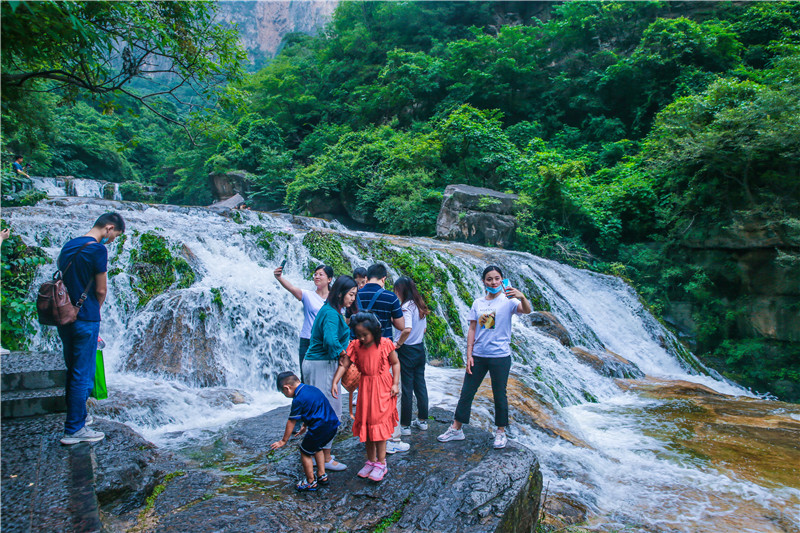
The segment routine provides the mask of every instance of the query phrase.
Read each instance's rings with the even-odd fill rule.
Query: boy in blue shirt
[[[293,399],[291,409],[283,438],[271,444],[271,449],[275,450],[286,445],[298,420],[302,421],[307,432],[300,446],[301,463],[307,480],[298,482],[296,486],[297,491],[316,491],[319,485],[327,485],[329,480],[325,470],[323,447],[334,438],[340,422],[328,400],[318,388],[300,382],[299,378],[291,372],[283,372],[277,376],[277,387],[286,397]],[[316,459],[318,477],[314,477],[312,457]]]

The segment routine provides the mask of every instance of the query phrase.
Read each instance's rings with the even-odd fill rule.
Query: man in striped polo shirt
[[[380,321],[382,329],[382,336],[393,340],[393,327],[401,331],[405,328],[405,323],[400,302],[395,293],[384,289],[387,276],[387,269],[385,265],[377,263],[370,266],[367,270],[367,282],[357,293],[358,301],[360,310],[374,313]],[[395,429],[392,439],[387,442],[386,452],[390,454],[407,451],[411,445],[400,440],[400,429],[399,425]]]

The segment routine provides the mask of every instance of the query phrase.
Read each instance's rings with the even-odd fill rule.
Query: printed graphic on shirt
[[[479,316],[478,325],[483,329],[494,329],[496,322],[496,310],[491,309],[481,311]]]

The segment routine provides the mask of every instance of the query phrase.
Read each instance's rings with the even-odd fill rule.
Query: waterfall
[[[70,196],[90,198],[107,198],[119,201],[123,200],[122,196],[119,190],[119,184],[100,180],[96,180],[70,177],[44,177],[32,176],[32,188],[44,191],[49,197],[66,196]]]
[[[800,498],[798,487],[763,482],[734,473],[681,449],[675,442],[685,429],[685,417],[671,415],[687,407],[682,403],[637,392],[637,387],[678,380],[741,399],[730,400],[779,406],[800,421],[800,412],[762,399],[704,369],[644,307],[633,289],[618,278],[577,269],[527,254],[423,238],[407,238],[352,231],[335,222],[238,210],[223,216],[208,209],[61,198],[3,211],[17,234],[55,259],[63,243],[86,232],[96,217],[108,210],[120,211],[127,223],[126,236],[109,245],[109,288],[101,325],[110,397],[104,414],[129,425],[160,445],[177,447],[212,433],[229,421],[258,414],[288,402],[274,388],[274,374],[285,369],[297,370],[297,333],[302,322],[301,305],[273,279],[272,271],[286,258],[285,275],[298,287],[313,289],[308,268],[320,262],[338,262],[339,270],[382,260],[389,264],[392,279],[403,269],[422,265],[431,279],[436,314],[445,332],[434,358],[460,357],[466,349],[467,314],[472,298],[482,295],[480,273],[487,263],[499,264],[513,284],[532,298],[536,309],[547,311],[562,325],[572,343],[558,339],[528,316],[513,319],[514,362],[510,387],[514,439],[537,452],[551,499],[585,509],[589,527],[663,531],[724,531],[726,522],[745,511],[759,520],[741,523],[740,531],[764,531],[775,508],[795,519]],[[427,373],[431,404],[454,409],[463,377],[463,369],[428,366]],[[163,243],[175,261],[169,289],[148,294],[141,280],[154,272],[143,260],[150,242]],[[492,402],[479,394],[474,405],[474,424],[490,430]],[[58,350],[59,342],[52,328],[39,328],[32,343],[35,350]],[[622,371],[599,371],[580,356],[587,353],[614,362],[625,360]],[[52,274],[53,265],[40,267],[34,287]]]

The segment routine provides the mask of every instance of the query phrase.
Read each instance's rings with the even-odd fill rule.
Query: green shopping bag
[[[102,400],[108,397],[104,367],[104,363],[102,350],[97,350],[96,355],[96,369],[94,381],[94,386],[90,393],[90,396],[98,400]]]

